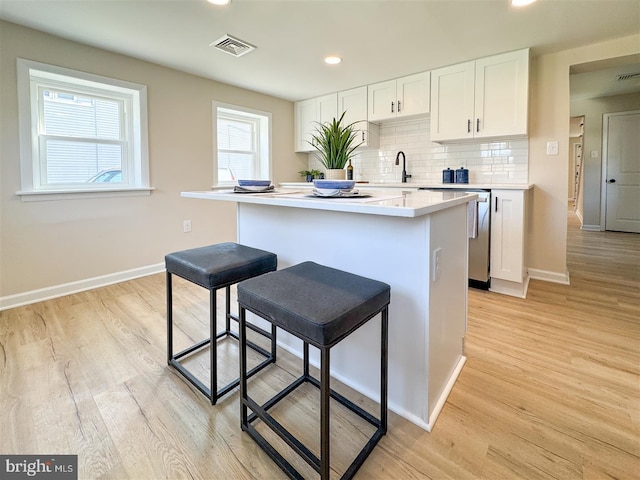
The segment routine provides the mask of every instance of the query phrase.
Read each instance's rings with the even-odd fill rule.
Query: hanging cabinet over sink
[[[438,69],[432,71],[431,86],[431,117],[430,128],[432,141],[450,141],[494,137],[518,137],[527,135],[529,59],[529,48]]]
[[[379,121],[425,114],[429,114],[430,100],[430,72],[424,72],[375,84],[368,85],[368,121]]]

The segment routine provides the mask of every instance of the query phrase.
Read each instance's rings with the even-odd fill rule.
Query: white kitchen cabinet
[[[368,120],[371,122],[418,115],[423,114],[428,114],[430,110],[430,71],[416,74],[368,86]]]
[[[493,288],[494,279],[524,284],[526,273],[524,262],[525,256],[525,211],[527,190],[506,190],[492,189],[490,268],[491,279]]]
[[[295,102],[294,118],[295,116],[295,152],[308,152],[314,150],[314,149],[310,143],[312,139],[311,134],[314,130],[314,123],[317,119],[316,108],[316,98]]]
[[[332,121],[337,115],[337,93],[331,94],[302,101],[296,102],[294,111],[295,121],[295,152],[310,152],[315,150],[313,146],[308,142],[312,141],[312,135],[316,130],[318,123],[323,123]]]
[[[378,148],[379,144],[379,127],[367,121],[367,86],[360,87],[340,92],[337,93],[338,107],[338,111],[340,115],[344,112],[345,116],[343,121],[345,124],[356,123],[355,127],[359,131],[357,141],[362,143],[361,147],[367,147]]]
[[[438,69],[431,71],[431,120],[430,125],[432,141],[447,141],[480,138],[527,136],[529,57],[529,49],[524,49]]]

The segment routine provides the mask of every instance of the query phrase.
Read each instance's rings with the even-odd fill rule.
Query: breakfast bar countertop
[[[466,203],[477,198],[477,194],[455,191],[438,192],[428,191],[400,191],[396,189],[368,189],[359,196],[339,198],[314,197],[309,189],[295,189],[281,188],[272,192],[266,193],[235,193],[231,190],[196,191],[182,192],[180,196],[190,198],[230,201],[242,203],[259,204],[288,207],[378,215],[397,217],[417,217],[430,214],[458,205]]]

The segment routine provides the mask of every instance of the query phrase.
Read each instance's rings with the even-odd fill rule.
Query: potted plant
[[[306,182],[310,182],[312,181],[314,177],[313,175],[313,171],[305,170],[303,170],[298,172],[299,173],[301,177],[305,178]]]
[[[320,153],[320,161],[327,170],[326,179],[345,179],[345,172],[344,168],[356,149],[363,143],[361,142],[356,144],[356,138],[358,133],[354,126],[357,122],[352,123],[347,125],[343,124],[345,112],[343,112],[339,119],[334,118],[331,122],[319,123],[316,129],[316,133],[311,134],[313,140],[309,143]]]

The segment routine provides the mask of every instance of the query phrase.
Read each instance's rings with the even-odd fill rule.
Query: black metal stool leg
[[[388,391],[388,309],[388,305],[382,310],[381,321],[381,382],[380,405],[380,430],[382,435],[387,434],[387,413]]]
[[[303,347],[303,375],[306,379],[307,378],[309,377],[309,344],[306,342],[304,342]]]
[[[225,321],[225,331],[228,335],[229,334],[231,330],[231,325],[230,321],[231,319],[230,315],[231,315],[230,307],[231,303],[231,299],[230,286],[226,286],[226,298]]]
[[[248,422],[248,410],[245,401],[247,397],[247,386],[246,365],[247,361],[246,338],[246,312],[244,308],[240,306],[239,311],[239,353],[240,375],[239,379],[240,401],[241,412],[240,410],[241,426],[241,430],[247,430]]]
[[[173,357],[173,326],[172,303],[172,278],[171,274],[167,270],[166,277],[166,290],[167,328],[167,363],[170,364]]]
[[[218,391],[217,384],[217,343],[216,334],[217,328],[216,324],[217,316],[217,298],[215,289],[210,290],[210,345],[210,375],[211,379],[210,392],[211,405],[215,405],[218,397],[217,392]]]
[[[321,480],[330,480],[330,411],[329,407],[330,397],[330,348],[323,347],[321,350],[321,367],[320,390],[320,440],[321,444],[320,465],[320,476]],[[308,351],[308,344],[305,344]]]

